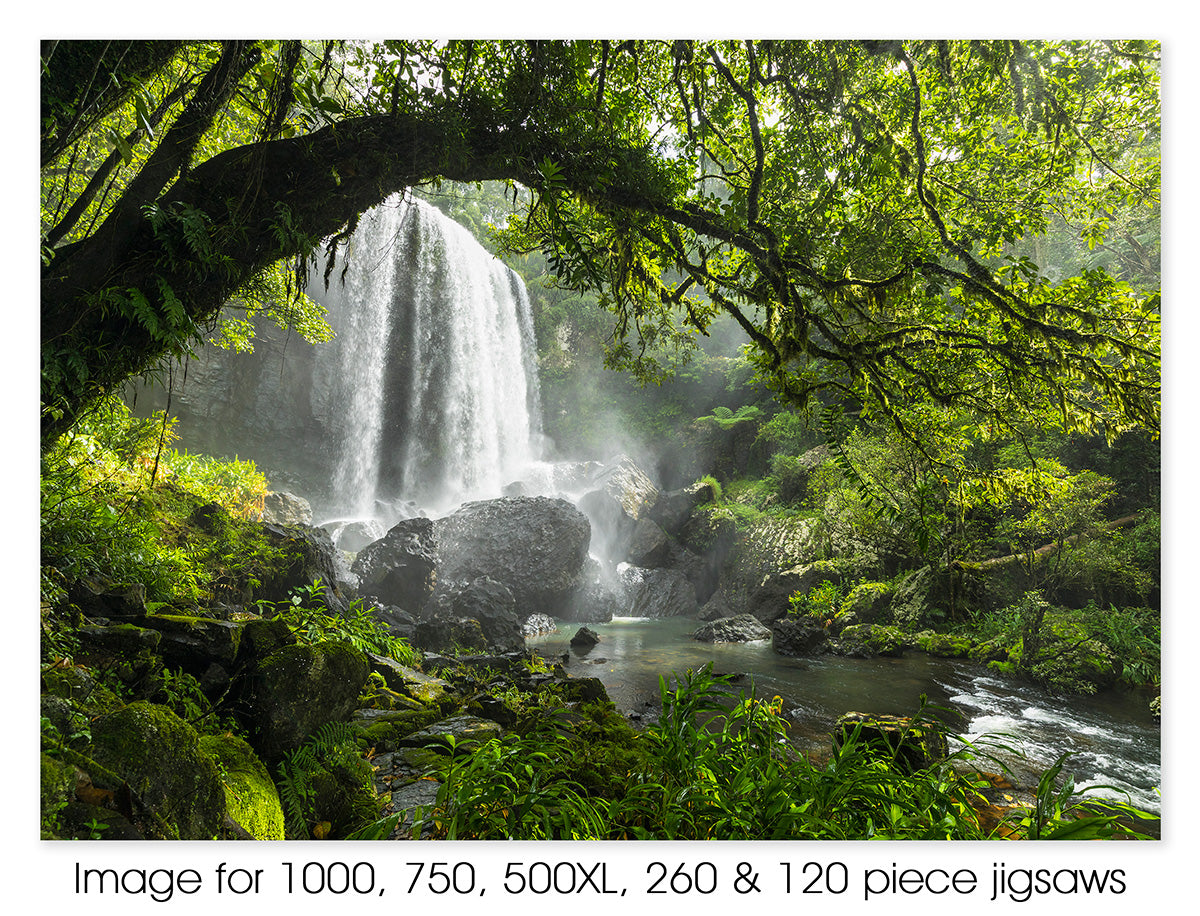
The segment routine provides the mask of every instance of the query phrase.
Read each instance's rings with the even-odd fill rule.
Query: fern
[[[355,732],[347,722],[329,722],[319,728],[300,746],[284,755],[278,766],[276,783],[284,813],[288,836],[306,839],[311,838],[311,827],[318,819],[317,805],[318,801],[314,778],[326,771],[325,758],[355,746]]]

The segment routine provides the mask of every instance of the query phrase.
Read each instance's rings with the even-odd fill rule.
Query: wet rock
[[[699,480],[689,486],[660,493],[656,501],[649,510],[649,516],[666,532],[673,535],[678,533],[688,522],[697,506],[713,501],[716,491],[710,482]]]
[[[655,568],[665,565],[670,554],[672,542],[664,530],[655,522],[646,516],[636,521],[630,534],[628,547],[626,549],[624,559],[638,567]]]
[[[704,642],[746,642],[770,639],[773,632],[752,615],[742,614],[717,619],[706,624],[692,633],[692,638]]]
[[[299,745],[322,726],[330,722],[345,720],[356,706],[357,698],[370,673],[366,655],[346,643],[324,642],[313,645],[290,645],[277,650],[263,660],[253,677],[244,707],[244,715],[254,736],[254,747],[265,760],[273,761]]]
[[[589,650],[601,641],[600,636],[588,627],[585,626],[578,629],[576,633],[570,638],[570,645],[574,650],[585,652]]]
[[[591,523],[596,551],[603,556],[618,558],[627,555],[636,523],[646,515],[658,498],[658,490],[645,472],[629,456],[622,456],[595,475],[591,483],[591,489],[579,499],[578,505]]]
[[[774,651],[781,655],[794,656],[805,656],[819,654],[828,650],[828,634],[825,629],[810,621],[796,618],[784,618],[774,622],[771,628]]]
[[[542,497],[511,497],[468,503],[449,516],[434,521],[434,532],[441,558],[438,574],[440,582],[469,581],[485,576],[506,586],[513,596],[519,618],[524,619],[534,612],[557,616],[584,582],[583,573],[591,536],[588,520],[581,512],[565,500]]]
[[[526,638],[553,633],[557,631],[557,625],[554,619],[544,614],[536,613],[529,616],[522,625],[522,633]]]
[[[430,519],[417,517],[404,520],[393,526],[384,537],[362,548],[355,559],[350,571],[358,578],[359,595],[373,599],[381,605],[396,606],[414,615],[419,613],[433,594],[436,585],[439,555],[434,533],[434,524]]]
[[[435,597],[436,615],[443,618],[471,619],[478,622],[485,641],[481,648],[485,651],[504,654],[523,650],[525,645],[521,622],[516,610],[516,602],[507,585],[486,576],[481,576],[466,583],[454,583]]]
[[[658,569],[650,571],[636,587],[630,611],[630,616],[658,618],[673,616],[693,616],[699,611],[694,587],[684,574],[676,570]]]

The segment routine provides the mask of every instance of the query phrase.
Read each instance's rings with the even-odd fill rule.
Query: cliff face
[[[126,399],[141,416],[169,406],[171,415],[177,417],[181,447],[222,457],[252,459],[267,474],[275,488],[302,491],[318,511],[326,498],[334,451],[331,435],[330,370],[322,364],[330,344],[313,345],[265,320],[256,323],[254,353],[239,353],[206,344],[170,377],[151,385],[141,384],[127,388]]]

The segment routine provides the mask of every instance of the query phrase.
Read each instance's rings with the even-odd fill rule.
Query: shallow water
[[[803,746],[828,748],[830,731],[839,716],[849,711],[910,716],[920,707],[922,696],[939,708],[954,733],[973,742],[984,741],[1022,785],[1031,783],[1064,752],[1072,752],[1064,771],[1072,772],[1078,786],[1111,786],[1115,789],[1096,789],[1097,794],[1127,800],[1143,810],[1158,812],[1160,775],[1159,727],[1147,708],[1150,696],[1144,692],[1110,691],[1094,697],[1056,696],[1038,688],[998,678],[980,666],[909,652],[903,658],[851,659],[832,656],[789,658],[774,653],[768,640],[745,644],[706,644],[690,638],[700,621],[682,618],[650,619],[619,618],[609,623],[587,625],[601,636],[601,642],[584,655],[569,648],[569,640],[580,624],[562,623],[557,633],[528,639],[528,644],[548,660],[567,658],[566,668],[574,677],[595,676],[601,680],[619,710],[652,716],[659,705],[659,675],[699,668],[711,662],[716,673],[745,675],[736,683],[762,697],[781,696],[793,723],[793,737]],[[990,746],[1002,741],[1008,749]]]

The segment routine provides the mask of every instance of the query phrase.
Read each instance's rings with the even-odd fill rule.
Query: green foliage
[[[289,601],[280,602],[271,607],[262,607],[264,614],[271,614],[284,620],[301,643],[310,644],[329,641],[344,641],[361,651],[389,657],[405,665],[413,666],[419,662],[420,655],[406,640],[392,635],[387,626],[375,616],[370,605],[360,598],[352,599],[343,613],[330,610],[324,599],[324,586],[319,578],[309,585],[294,589]]]
[[[378,800],[374,790],[372,770],[357,748],[354,731],[345,723],[333,722],[322,727],[299,747],[285,755],[278,765],[276,782],[285,816],[288,839],[332,839],[343,838],[373,822],[378,815]]]
[[[743,405],[736,410],[736,412],[725,406],[716,406],[709,416],[699,418],[704,422],[710,422],[722,428],[730,428],[737,424],[744,422],[756,422],[760,420],[763,414],[762,409],[755,405]]]
[[[519,214],[495,233],[508,250],[541,258],[531,270],[605,312],[608,361],[655,383],[686,363],[719,314],[750,338],[746,363],[790,405],[829,395],[859,403],[866,418],[919,434],[908,409],[931,403],[988,418],[997,431],[1034,426],[1049,414],[1062,429],[1107,435],[1159,425],[1159,47],[1144,41],[394,41],[377,42],[184,42],[159,55],[155,43],[46,42],[43,198],[45,289],[57,297],[43,343],[46,435],[60,433],[86,400],[191,345],[226,300],[242,295],[249,309],[288,311],[278,295],[246,294],[284,259],[306,258],[316,244],[388,192],[425,182],[438,193],[443,179],[498,180],[492,199],[511,193]],[[154,67],[131,70],[99,107],[65,61],[93,58],[94,72],[107,72],[116,55],[154,57]],[[290,183],[259,182],[257,170],[227,167],[254,158],[268,174],[286,158]],[[412,135],[427,142],[403,167],[389,152]],[[92,269],[104,251],[123,267],[118,276]],[[284,198],[299,185],[315,205],[298,208]],[[500,224],[492,206],[472,214],[476,224]],[[220,91],[208,97],[196,90],[219,74]],[[305,146],[260,142],[305,137]],[[198,106],[203,118],[176,118]],[[204,191],[224,182],[215,201]]]
[[[426,826],[437,836],[460,839],[936,839],[985,839],[974,808],[980,797],[970,780],[958,775],[954,763],[967,760],[973,751],[964,746],[945,762],[915,771],[897,765],[898,746],[884,753],[861,736],[861,726],[851,731],[824,762],[813,762],[790,747],[778,699],[765,701],[731,691],[727,677],[713,675],[710,666],[661,682],[662,716],[642,736],[603,729],[589,740],[574,740],[550,728],[490,741],[444,767],[437,802],[421,813],[414,831]],[[1004,827],[1014,836],[1105,836],[1117,832],[1118,805],[1099,813],[1093,808],[1081,809],[1074,786],[1051,791],[1057,768],[1046,781],[1046,803],[1024,820],[1024,811]],[[580,747],[595,747],[604,737],[617,746],[603,767],[578,767]],[[936,726],[923,708],[914,719],[913,730]],[[1090,816],[1082,825],[1073,820],[1082,810]]]
[[[840,612],[842,603],[847,594],[841,586],[827,580],[818,584],[805,594],[793,594],[789,600],[789,614],[798,617],[811,617],[821,621],[831,620]]]
[[[174,437],[173,423],[158,415],[146,420],[133,417],[124,404],[114,399],[105,402],[43,457],[41,472],[41,536],[44,600],[61,605],[71,581],[94,576],[118,583],[145,585],[149,602],[194,602],[206,600],[221,590],[239,594],[255,585],[279,555],[253,520],[267,490],[267,482],[251,461],[221,461],[174,451],[169,446]]]
[[[1064,765],[1069,755],[1063,754],[1040,777],[1032,807],[1015,809],[1006,816],[1004,826],[1015,830],[1019,837],[1036,840],[1088,840],[1118,837],[1141,838],[1127,822],[1151,817],[1128,806],[1087,797],[1087,792],[1110,788],[1103,786],[1093,786],[1081,793],[1076,790],[1073,776],[1069,774],[1060,779]]]

